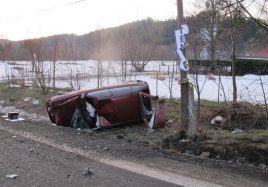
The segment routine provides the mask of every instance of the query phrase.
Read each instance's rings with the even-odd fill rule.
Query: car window
[[[132,91],[132,92],[136,92],[141,90],[142,86],[133,86],[131,87]]]
[[[113,95],[117,95],[126,94],[130,93],[131,91],[129,87],[122,87],[118,88],[114,88],[109,91],[111,91]]]
[[[111,93],[107,90],[98,90],[100,91],[91,92],[86,94],[86,96],[100,97],[104,97],[111,96]]]

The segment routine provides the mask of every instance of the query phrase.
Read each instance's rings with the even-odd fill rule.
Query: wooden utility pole
[[[180,72],[181,96],[181,123],[182,127],[181,132],[182,137],[180,138],[185,138],[187,129],[188,129],[188,82],[187,73],[181,70]],[[178,22],[178,29],[181,29],[181,25],[183,24],[183,0],[177,0],[177,4]],[[178,62],[181,63],[183,62]],[[185,54],[185,51],[184,52]]]

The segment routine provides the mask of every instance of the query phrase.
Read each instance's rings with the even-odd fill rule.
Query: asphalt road
[[[219,170],[213,170],[164,158],[146,147],[141,147],[131,143],[119,140],[111,142],[111,140],[92,134],[82,133],[72,129],[53,126],[43,122],[24,121],[16,122],[7,121],[0,117],[0,187],[19,186],[106,186],[155,186],[153,187],[162,186],[207,186],[264,186],[267,184],[263,181],[253,180],[243,176],[230,174]],[[13,179],[5,177],[9,174],[15,174],[18,176]],[[126,150],[126,146],[128,149],[127,153],[121,150]]]
[[[0,181],[1,186],[79,186],[136,186],[157,186],[161,187],[166,186],[175,186],[177,185],[139,174],[133,172],[96,161],[92,159],[86,158],[78,154],[68,152],[55,148],[51,146],[27,139],[27,138],[3,131],[0,131],[0,138],[1,140],[0,145],[1,149],[0,164],[0,172],[1,176]],[[6,174],[14,174],[19,175],[14,179],[6,178]]]

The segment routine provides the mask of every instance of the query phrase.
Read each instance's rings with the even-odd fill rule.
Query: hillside
[[[175,43],[173,35],[174,31],[178,29],[176,20],[157,21],[149,18],[147,19],[130,23],[117,27],[97,30],[83,35],[65,34],[52,36],[41,38],[22,41],[18,41],[0,40],[0,60],[5,61],[31,60],[30,50],[34,51],[39,56],[40,60],[86,60],[90,59],[101,60],[118,60],[122,61],[127,60],[170,60],[177,59],[175,51]],[[265,31],[254,22],[249,20],[244,20],[243,24],[236,28],[235,37],[236,54],[243,55],[252,52],[258,51],[266,47],[268,42],[268,37]],[[200,20],[199,15],[188,17],[184,20],[189,27],[190,33],[186,36],[187,48],[187,53],[188,59],[209,59],[210,51],[210,45],[207,36],[203,36],[207,31],[204,20]],[[228,32],[226,32],[227,28],[219,29],[219,35],[215,44],[216,54],[218,59],[226,59],[230,57],[230,44]]]

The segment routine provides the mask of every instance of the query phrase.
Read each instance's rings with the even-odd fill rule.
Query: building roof
[[[234,58],[244,60],[260,60],[267,61],[268,60],[268,56],[264,57],[266,56],[261,57],[259,56],[237,56]]]
[[[260,51],[253,53],[252,56],[266,57],[268,57],[268,47],[266,48],[265,48]]]
[[[250,54],[251,55],[241,56],[236,56],[236,59],[251,60],[268,60],[268,47],[266,48],[265,48],[261,50]]]

